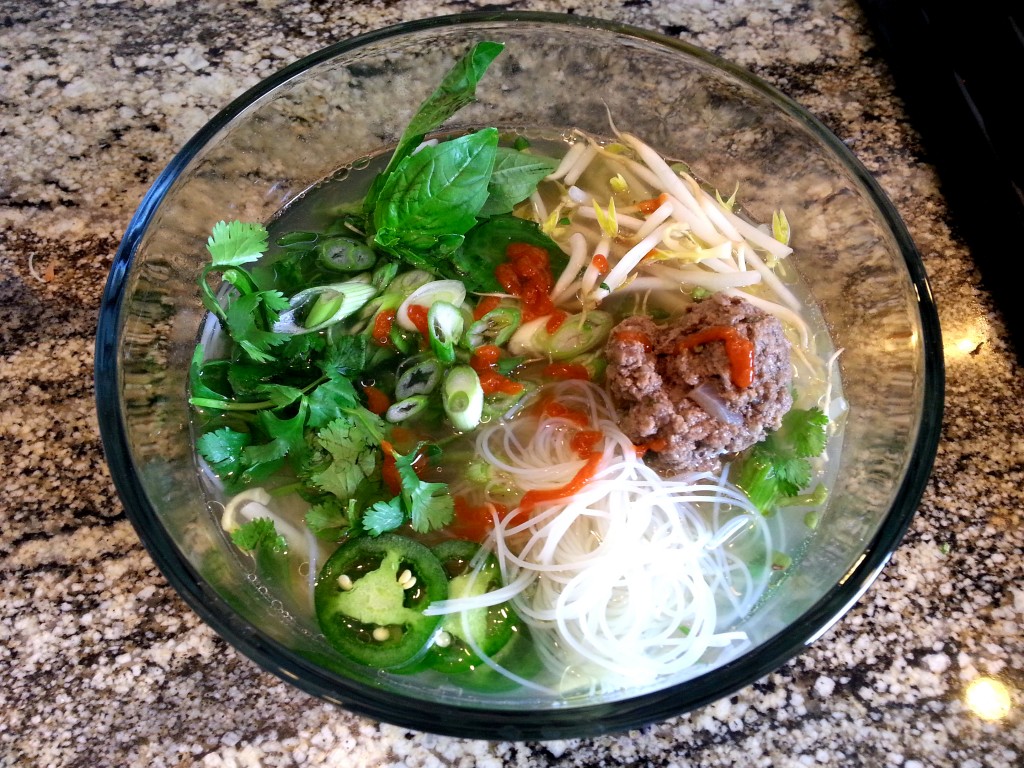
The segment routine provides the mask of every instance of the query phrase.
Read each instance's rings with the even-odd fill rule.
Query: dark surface
[[[954,224],[971,247],[983,281],[1001,309],[1019,357],[1024,356],[1024,305],[1019,294],[1020,250],[1024,241],[1024,143],[1021,138],[1021,94],[1024,77],[1024,9],[1011,10],[1008,3],[974,3],[969,11],[962,5],[930,0],[897,3],[892,0],[860,0],[881,50],[890,63],[898,90],[939,174],[943,191],[954,215]]]

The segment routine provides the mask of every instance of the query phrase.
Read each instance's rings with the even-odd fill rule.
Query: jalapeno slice
[[[336,236],[319,242],[315,247],[319,262],[324,268],[335,271],[349,273],[362,272],[370,269],[375,266],[377,259],[376,253],[365,243],[350,237]]]
[[[442,617],[425,617],[422,612],[432,602],[445,599],[448,594],[448,580],[444,567],[428,547],[403,536],[386,533],[374,538],[362,537],[345,542],[324,564],[314,590],[314,601],[318,622],[328,642],[341,653],[360,663],[377,668],[399,667],[416,658],[431,638]]]
[[[483,663],[467,640],[469,636],[487,657],[496,654],[509,642],[519,629],[519,618],[508,602],[497,605],[473,609],[461,613],[445,615],[427,655],[427,663],[435,669],[449,673],[466,672]],[[479,551],[479,545],[465,540],[450,540],[433,547],[433,553],[441,563],[449,578],[448,589],[450,599],[478,596],[502,587],[500,569],[494,555],[489,553],[481,569],[475,572],[470,563]]]

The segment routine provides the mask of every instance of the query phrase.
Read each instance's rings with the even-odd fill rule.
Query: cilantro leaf
[[[347,412],[330,422],[317,433],[313,443],[330,454],[331,460],[326,467],[312,475],[311,481],[324,490],[344,499],[351,497],[363,479],[371,475],[376,467],[379,439],[374,433],[382,434],[383,424],[379,418],[367,412],[368,416],[357,412]],[[376,420],[378,424],[372,424],[372,420]]]
[[[763,514],[770,514],[783,498],[796,496],[812,482],[813,473],[810,459],[821,454],[826,444],[827,416],[818,408],[804,409],[792,409],[783,418],[780,428],[770,433],[759,443],[752,447],[741,460],[738,474],[734,476],[738,484]]]
[[[820,455],[824,450],[826,443],[826,429],[828,422],[828,418],[818,407],[807,410],[791,411],[784,416],[781,430],[784,434],[786,439],[792,444],[794,452],[799,456],[812,457]]]
[[[253,359],[259,362],[271,362],[274,358],[268,352],[270,348],[287,340],[288,335],[270,330],[279,317],[279,313],[289,307],[287,298],[278,291],[261,291],[240,296],[231,301],[226,311],[225,316],[228,331],[232,337],[249,355]]]
[[[405,522],[405,514],[402,508],[400,496],[388,501],[378,501],[364,512],[362,523],[364,529],[373,536],[378,536],[384,532],[396,529]]]
[[[369,338],[360,334],[352,334],[338,337],[326,350],[325,356],[320,364],[325,374],[333,378],[342,377],[350,377],[360,374],[366,369],[369,353]]]
[[[308,425],[315,429],[322,427],[342,416],[351,409],[357,406],[359,402],[357,394],[353,385],[349,379],[340,376],[323,382],[306,395],[305,400],[309,408],[309,416]]]
[[[308,407],[305,402],[301,402],[298,411],[293,417],[285,419],[278,418],[269,410],[262,410],[257,413],[258,424],[271,439],[268,443],[257,445],[250,445],[244,449],[244,457],[251,467],[281,459],[291,454],[299,461],[306,448],[304,433],[304,428],[308,414]]]
[[[415,531],[424,533],[447,525],[454,518],[454,504],[446,483],[426,482],[418,477],[414,468],[414,464],[421,452],[422,442],[417,448],[405,455],[393,451],[396,469],[400,478],[402,487],[401,498],[404,506],[408,513],[410,522]],[[429,448],[435,456],[440,452],[434,445]]]
[[[305,521],[310,530],[319,538],[330,541],[337,541],[347,533],[356,515],[355,502],[352,498],[343,504],[340,500],[333,498],[314,505],[308,510],[305,516]]]
[[[210,465],[215,474],[222,480],[226,480],[240,473],[248,466],[248,462],[243,458],[243,452],[251,442],[251,437],[249,433],[238,432],[228,427],[205,433],[198,439],[196,444],[198,452]]]
[[[204,363],[204,348],[202,344],[197,344],[190,364],[189,381],[190,402],[199,399],[215,402],[225,402],[229,400],[228,396],[217,391],[208,385],[206,379],[206,373],[217,367],[212,363]]]
[[[256,551],[262,548],[269,548],[283,553],[287,548],[287,540],[277,533],[273,520],[266,518],[257,518],[247,522],[232,532],[231,537],[233,543],[241,549],[248,551]]]
[[[214,225],[207,243],[207,249],[211,256],[213,266],[237,266],[258,260],[268,248],[268,232],[261,224],[236,221],[229,222],[221,221]]]

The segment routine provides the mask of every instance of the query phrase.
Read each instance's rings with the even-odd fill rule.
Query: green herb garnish
[[[751,501],[765,514],[770,514],[785,497],[796,497],[812,480],[812,469],[809,459],[820,455],[825,448],[828,419],[819,408],[792,409],[784,416],[779,430],[769,433],[761,442],[754,446],[743,460],[736,477],[736,483],[745,490]]]

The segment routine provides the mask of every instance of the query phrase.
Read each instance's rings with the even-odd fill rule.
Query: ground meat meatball
[[[767,431],[777,429],[792,404],[789,344],[778,319],[757,309],[747,301],[718,294],[693,306],[688,312],[665,326],[642,316],[628,318],[613,329],[606,347],[608,387],[620,415],[620,426],[635,444],[650,446],[646,461],[663,475],[687,471],[718,471],[724,454],[739,452],[762,439]],[[714,327],[728,327],[753,344],[752,376],[748,387],[732,380],[739,372],[731,365],[725,342],[716,340],[688,347],[698,333]],[[712,336],[733,333],[726,330],[710,332]],[[705,401],[706,410],[695,398]]]

